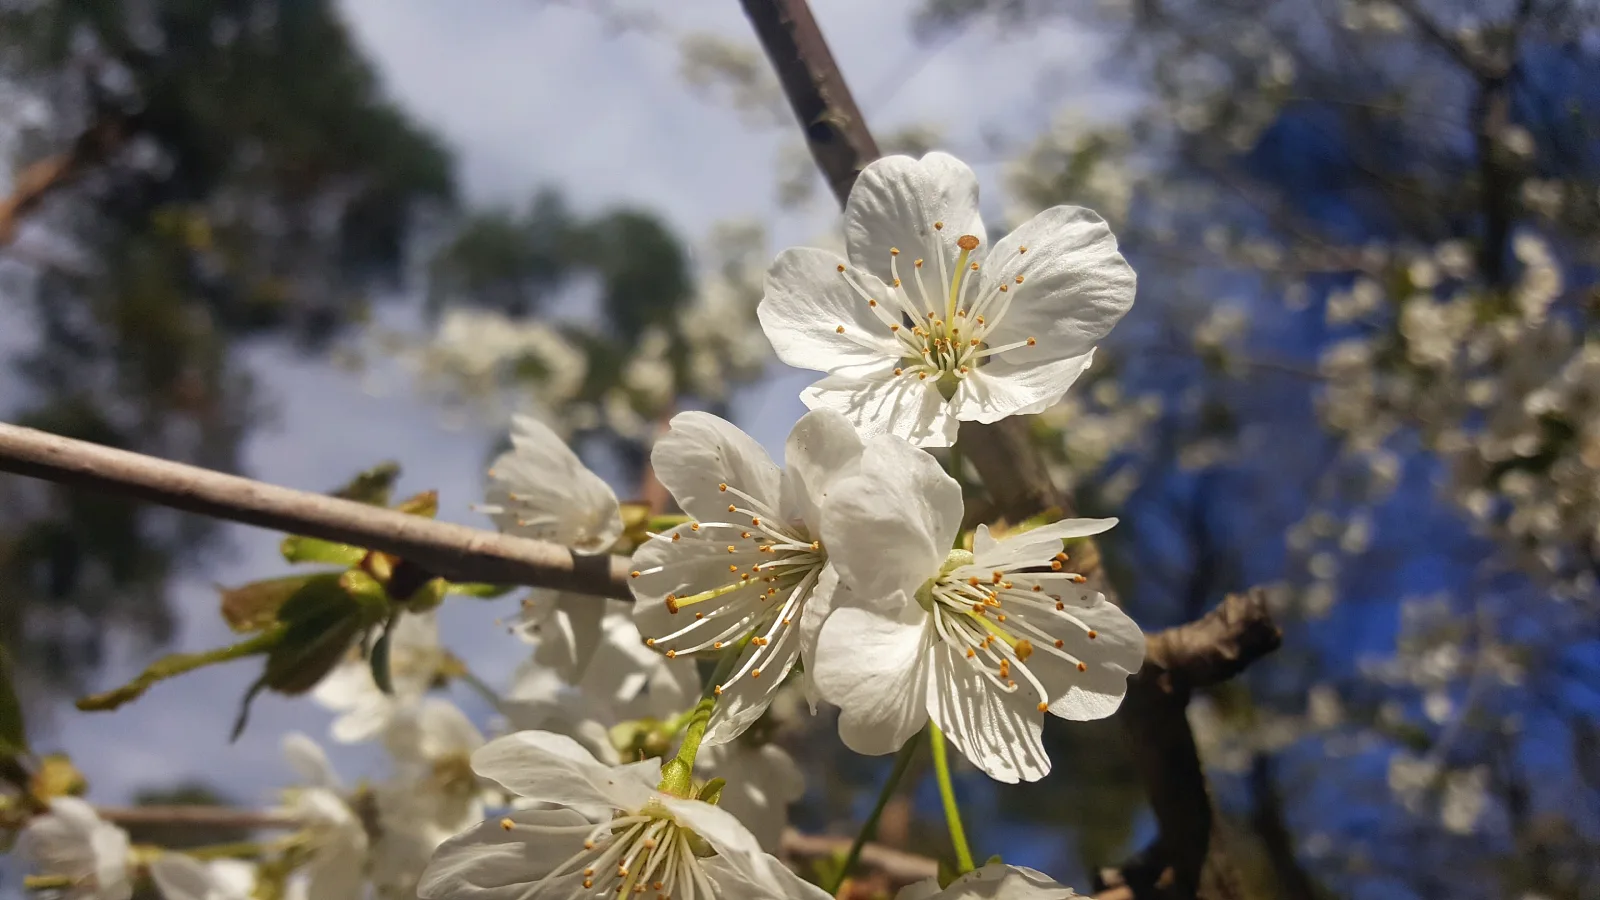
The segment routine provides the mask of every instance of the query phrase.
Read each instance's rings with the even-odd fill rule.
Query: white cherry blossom
[[[285,813],[293,817],[300,826],[310,849],[310,860],[305,867],[307,900],[344,900],[359,896],[367,874],[369,839],[362,821],[344,798],[341,782],[322,748],[304,734],[292,733],[283,738],[283,754],[304,785],[286,791]]]
[[[553,430],[532,417],[515,416],[511,436],[513,449],[499,456],[489,469],[490,485],[485,501],[478,509],[491,515],[502,532],[560,543],[583,555],[607,552],[624,531],[618,499],[604,480],[587,468]],[[599,640],[600,620],[608,606],[591,597],[558,591],[534,590],[524,603],[520,621],[513,630],[531,641],[536,637],[545,662],[570,681],[581,676]]]
[[[774,743],[756,743],[743,738],[724,744],[702,747],[696,759],[697,773],[707,778],[722,777],[725,782],[718,805],[732,814],[752,832],[764,850],[775,854],[781,847],[782,835],[788,823],[788,807],[805,795],[805,779],[794,759],[781,747]]]
[[[333,739],[341,743],[355,743],[380,737],[399,715],[419,702],[421,698],[453,665],[453,657],[440,643],[436,613],[431,612],[402,615],[397,621],[390,640],[389,661],[393,693],[382,692],[372,675],[370,664],[359,648],[352,648],[346,658],[331,670],[313,690],[312,696],[321,705],[340,714],[330,726]]]
[[[167,853],[149,862],[149,872],[161,895],[167,900],[250,900],[256,884],[256,871],[252,864],[239,860],[215,860],[204,863],[179,853]]]
[[[1101,594],[1082,587],[1083,577],[1064,569],[1063,540],[1109,530],[1116,520],[1069,519],[997,540],[980,524],[971,551],[948,551],[959,532],[963,510],[960,489],[931,456],[894,437],[869,441],[856,473],[837,481],[824,509],[822,534],[843,586],[817,641],[815,676],[823,698],[841,707],[839,734],[849,748],[865,754],[892,753],[931,718],[970,761],[995,779],[1008,783],[1039,780],[1051,769],[1040,738],[1045,711],[1071,721],[1109,716],[1121,703],[1128,675],[1142,665],[1145,639],[1136,624]]]
[[[17,847],[20,856],[28,861],[37,875],[67,878],[72,884],[62,889],[60,896],[73,900],[129,900],[133,891],[128,869],[129,841],[127,833],[117,826],[102,820],[91,805],[80,799],[62,796],[51,799],[49,811],[32,818],[21,832]]]
[[[567,736],[531,731],[498,738],[473,755],[474,770],[541,808],[520,809],[482,823],[446,841],[435,853],[422,879],[418,894],[426,900],[570,900],[643,895],[681,900],[820,900],[828,895],[789,872],[778,860],[762,852],[754,837],[730,814],[708,803],[660,792],[661,762],[657,758],[615,767],[604,765]]]
[[[1133,304],[1136,280],[1105,220],[1090,210],[1062,205],[1043,211],[988,248],[979,209],[977,180],[970,167],[946,153],[932,153],[920,158],[888,156],[871,163],[857,179],[844,212],[848,260],[823,250],[804,248],[784,251],[771,266],[757,315],[778,357],[788,365],[827,373],[801,395],[808,407],[838,409],[867,436],[888,433],[929,448],[953,444],[959,421],[995,422],[1008,416],[1040,412],[1056,402],[1091,363],[1094,348]]]
[[[636,599],[635,617],[648,645],[669,657],[724,649],[750,638],[736,669],[716,690],[719,700],[705,739],[712,744],[730,741],[757,720],[797,660],[805,660],[807,694],[815,700],[808,672],[815,636],[828,611],[837,580],[819,533],[821,506],[833,482],[854,468],[861,454],[861,440],[844,416],[832,410],[816,410],[802,417],[788,436],[785,452],[787,468],[777,466],[758,443],[730,423],[703,412],[687,412],[673,418],[669,431],[656,444],[651,457],[656,475],[693,521],[656,536],[636,551],[631,586]]]
[[[896,896],[896,900],[1068,900],[1082,896],[1073,890],[1057,883],[1043,873],[1024,867],[990,863],[957,879],[947,888],[940,889],[936,878],[905,887]]]

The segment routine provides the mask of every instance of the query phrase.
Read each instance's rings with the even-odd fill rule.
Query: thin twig
[[[433,575],[456,581],[544,587],[628,599],[628,561],[623,557],[575,555],[566,547],[433,520],[351,501],[293,489],[0,423],[0,470],[51,481],[115,493],[190,512],[269,529],[330,540],[394,554]]]

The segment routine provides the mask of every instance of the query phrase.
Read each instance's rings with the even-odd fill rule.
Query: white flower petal
[[[881,303],[886,299],[887,287],[876,277],[860,270],[838,271],[847,261],[831,252],[810,248],[796,248],[782,252],[767,272],[764,295],[757,308],[758,319],[778,358],[790,366],[824,372],[875,364],[899,354],[897,343],[863,298],[849,285],[852,281]]]
[[[896,900],[1068,900],[1081,896],[1074,891],[1059,884],[1041,872],[1025,867],[1011,866],[996,862],[988,864],[958,878],[945,889],[939,889],[937,878],[906,887],[896,896]]]
[[[1004,317],[996,321],[986,340],[990,346],[1001,346],[1035,337],[1037,344],[1008,350],[995,358],[1012,364],[1037,363],[1080,357],[1089,352],[1132,307],[1136,291],[1136,275],[1117,249],[1117,242],[1101,216],[1080,207],[1060,206],[1045,210],[997,242],[985,266],[991,276],[1014,285],[1013,297]]]
[[[830,563],[820,574],[816,585],[802,612],[799,623],[801,661],[804,669],[802,687],[813,716],[816,712],[821,696],[815,682],[816,663],[815,658],[817,643],[822,627],[834,608],[839,582],[837,570]]]
[[[284,735],[281,746],[285,758],[302,784],[311,787],[334,789],[340,787],[340,781],[322,747],[303,733],[294,732]]]
[[[832,900],[826,892],[796,875],[775,858],[769,855],[757,863],[753,870],[743,870],[718,857],[707,859],[703,864],[704,870],[727,900],[824,900]]]
[[[1049,773],[1051,764],[1042,744],[1042,714],[1038,709],[1039,697],[1024,688],[1006,694],[975,669],[956,648],[940,642],[929,651],[932,686],[927,697],[927,712],[951,742],[973,764],[994,779],[1006,783],[1037,781]]]
[[[491,482],[484,507],[502,531],[521,536],[553,541],[572,547],[577,553],[605,553],[623,532],[623,526],[615,493],[599,476],[588,470],[559,436],[540,421],[526,416],[515,416],[512,422],[512,449],[498,458],[490,468]]]
[[[903,592],[879,600],[882,609],[836,608],[821,630],[817,648],[815,680],[823,698],[840,707],[839,734],[844,743],[858,754],[879,755],[894,752],[926,723],[927,649],[933,641],[931,621],[919,605]]]
[[[498,819],[486,821],[440,844],[430,860],[418,886],[418,895],[429,900],[521,900],[531,895],[531,886],[580,850],[593,824],[571,809],[512,811],[506,816],[516,827],[507,831]],[[583,874],[576,869],[565,879],[555,879],[549,886],[551,896],[574,896]]]
[[[540,664],[548,666],[569,682],[575,682],[583,676],[595,654],[602,638],[602,622],[611,604],[605,599],[589,595],[566,592],[552,592],[553,596],[544,601],[551,605],[546,622],[540,626],[536,658]]]
[[[727,421],[704,412],[692,411],[674,415],[667,433],[656,442],[651,457],[655,475],[670,492],[684,512],[703,522],[729,521],[727,506],[734,503],[744,508],[745,502],[719,488],[726,484],[755,498],[770,509],[777,509],[780,498],[780,470],[759,443]]]
[[[149,862],[149,872],[162,896],[167,900],[244,900],[250,895],[248,886],[241,892],[236,885],[222,881],[211,867],[181,853],[167,853]]]
[[[703,838],[722,856],[735,866],[747,871],[754,860],[764,854],[754,836],[734,815],[718,807],[700,800],[679,798],[663,794],[658,796],[658,802],[668,810],[678,822],[687,827]]]
[[[472,767],[479,775],[497,782],[508,790],[528,799],[559,805],[624,809],[638,809],[648,802],[655,785],[631,778],[623,778],[617,770],[603,764],[570,737],[546,732],[524,731],[501,737],[485,745],[472,755]]]
[[[912,595],[923,583],[937,575],[960,528],[963,506],[960,485],[944,472],[934,457],[897,438],[881,437],[867,442],[857,474],[838,481],[824,508],[822,539],[842,582],[856,597],[885,596],[899,590]]]
[[[845,231],[850,260],[886,282],[890,281],[890,251],[897,248],[913,258],[926,257],[934,273],[940,272],[935,259],[945,259],[948,266],[959,253],[955,243],[962,235],[974,235],[983,244],[987,236],[978,208],[978,181],[968,165],[943,152],[932,152],[919,159],[897,155],[883,157],[868,165],[856,179],[845,208]]]
[[[803,390],[801,399],[809,409],[831,409],[842,413],[865,439],[887,434],[902,438],[919,447],[948,447],[955,442],[959,423],[936,388],[935,379],[922,380],[910,375],[894,376],[891,361],[865,376],[829,375]]]
[[[786,517],[799,516],[813,535],[821,533],[820,507],[832,483],[853,471],[862,454],[863,441],[849,421],[838,411],[825,408],[808,412],[793,426],[786,443],[781,506]]]
[[[1037,412],[1054,405],[1092,364],[1093,350],[1080,356],[1057,360],[1017,364],[1000,357],[990,364],[973,369],[960,379],[955,393],[950,400],[951,414],[959,420],[992,423],[1011,416]]]
[[[720,694],[704,739],[707,744],[723,744],[736,738],[757,721],[771,703],[773,697],[799,658],[800,648],[800,630],[793,628],[782,628],[774,642],[768,646],[758,669],[753,667],[744,677],[737,680]],[[739,672],[759,648],[752,644],[746,647],[740,658]]]
[[[1109,530],[1119,522],[1116,518],[1091,519],[1087,517],[1061,520],[1051,524],[1008,535],[999,541],[995,540],[986,525],[980,524],[976,530],[973,544],[975,564],[980,569],[989,569],[1015,565],[1048,565],[1051,559],[1061,551],[1064,540],[1095,535]]]

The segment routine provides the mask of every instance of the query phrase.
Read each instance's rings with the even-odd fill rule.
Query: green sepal
[[[366,549],[357,546],[298,535],[289,535],[280,544],[280,552],[289,563],[322,563],[339,565],[347,567],[359,564],[367,553]]]
[[[391,615],[378,639],[373,645],[368,659],[374,681],[382,693],[389,695],[394,694],[390,665],[390,655],[392,639],[399,613],[397,612]]]
[[[427,581],[403,601],[402,605],[409,611],[419,613],[424,612],[437,608],[442,602],[449,590],[449,583],[441,578],[432,578]]]
[[[15,690],[12,672],[13,668],[9,654],[4,647],[0,645],[0,755],[8,758],[29,753],[29,748],[21,704]]]
[[[716,777],[705,783],[696,795],[697,799],[715,806],[719,801],[727,780]]]
[[[393,461],[385,461],[355,476],[343,486],[332,492],[334,496],[371,505],[388,506],[393,488],[399,477],[401,470],[399,464]]]
[[[937,880],[941,890],[949,888],[962,874],[956,864],[948,858],[942,855],[937,859]]]
[[[153,684],[206,666],[275,651],[288,633],[288,628],[278,626],[237,644],[197,653],[171,654],[153,663],[130,682],[109,691],[80,698],[75,704],[82,711],[112,710],[139,697]]]
[[[392,604],[385,585],[367,572],[360,569],[352,569],[341,574],[338,581],[343,594],[355,605],[364,625],[372,625],[382,621],[388,617]]]
[[[431,518],[436,517],[438,510],[438,492],[434,490],[427,490],[414,495],[395,505],[394,509],[407,514]]]
[[[315,582],[321,581],[330,586],[336,586],[339,573],[315,573],[259,581],[233,588],[217,586],[221,597],[221,614],[232,630],[242,633],[256,632],[268,627],[278,620],[280,611],[289,599]]]

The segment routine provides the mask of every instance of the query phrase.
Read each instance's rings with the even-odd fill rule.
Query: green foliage
[[[387,101],[333,3],[322,0],[158,0],[152,3],[50,0],[0,6],[0,84],[50,103],[52,129],[25,134],[19,167],[71,148],[85,126],[105,136],[77,161],[77,177],[52,189],[36,223],[75,254],[23,259],[35,276],[18,296],[38,324],[36,340],[19,355],[29,406],[5,415],[57,433],[223,469],[238,469],[237,449],[259,412],[234,348],[244,339],[278,335],[315,348],[367,315],[365,293],[374,280],[394,280],[416,211],[453,200],[450,160],[442,145]],[[19,665],[62,687],[99,663],[104,632],[113,630],[158,643],[172,632],[165,589],[179,562],[200,560],[215,527],[201,520],[84,494],[28,489],[0,504],[0,579],[14,589],[0,617],[0,637],[15,649]]]

